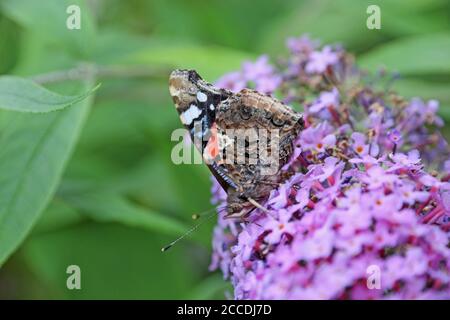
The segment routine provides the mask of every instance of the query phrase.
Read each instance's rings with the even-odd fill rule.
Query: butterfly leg
[[[272,216],[272,213],[268,209],[264,207],[258,202],[251,197],[245,195],[244,192],[231,191],[228,195],[227,213],[224,218],[236,218],[245,219],[250,213],[252,211],[256,208],[269,215]]]
[[[228,193],[227,204],[227,213],[224,218],[231,218],[229,219],[238,218],[243,218],[248,215],[253,207],[246,199],[243,195],[242,190],[238,191],[233,189],[229,189]]]

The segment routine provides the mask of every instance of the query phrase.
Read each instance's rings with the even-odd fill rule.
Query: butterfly
[[[227,194],[226,218],[244,218],[255,208],[265,209],[260,204],[268,198],[271,191],[279,185],[284,179],[280,169],[288,162],[293,150],[293,142],[304,127],[304,121],[302,115],[273,97],[247,88],[235,93],[223,88],[218,88],[203,80],[195,70],[173,70],[169,80],[169,91],[182,122],[190,134],[191,139],[201,154],[211,172]]]

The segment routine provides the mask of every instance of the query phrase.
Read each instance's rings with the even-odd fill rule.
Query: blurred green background
[[[210,208],[209,175],[206,167],[199,165],[174,165],[171,161],[170,133],[181,125],[168,93],[167,80],[170,70],[177,67],[197,69],[207,80],[214,81],[222,74],[239,68],[244,59],[253,59],[265,52],[275,58],[286,53],[285,38],[307,33],[325,43],[341,43],[356,56],[361,67],[374,71],[383,66],[402,75],[394,87],[406,96],[417,96],[440,99],[443,117],[450,118],[450,29],[448,0],[388,0],[384,1],[324,0],[295,1],[187,0],[0,0],[0,73],[31,77],[90,63],[103,68],[122,68],[118,75],[99,77],[88,84],[103,83],[95,96],[65,110],[43,115],[18,114],[0,110],[0,209],[11,194],[5,195],[11,183],[19,183],[13,195],[16,210],[22,212],[23,220],[0,224],[17,241],[10,248],[0,243],[0,298],[15,299],[20,298],[99,299],[107,298],[188,299],[223,298],[231,288],[218,272],[208,272],[213,222],[204,225],[194,235],[165,254],[160,253],[161,247],[184,231],[192,223],[191,214]],[[70,95],[87,86],[86,82],[63,81],[45,84],[49,89]],[[81,30],[66,29],[67,5],[78,4],[81,8],[82,19]],[[381,30],[368,30],[366,8],[371,3],[381,7]],[[66,268],[73,263],[81,268],[81,290],[68,290]],[[11,173],[22,163],[22,167],[11,181]],[[50,169],[42,173],[43,168],[50,164]]]

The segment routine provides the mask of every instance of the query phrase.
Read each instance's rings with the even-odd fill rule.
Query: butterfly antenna
[[[208,210],[203,213],[199,214],[195,214],[191,217],[195,220],[204,217],[206,218],[204,219],[192,227],[188,230],[182,235],[167,245],[162,248],[161,251],[164,252],[171,248],[172,247],[178,242],[189,235],[193,232],[212,217],[216,215],[220,209],[218,206],[217,208],[213,208]]]

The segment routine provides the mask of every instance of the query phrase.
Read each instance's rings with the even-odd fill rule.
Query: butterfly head
[[[202,78],[193,70],[174,70],[171,74],[169,80],[169,90],[173,100],[177,109],[183,108],[192,104],[196,104],[197,96],[197,92],[199,92],[198,82]]]
[[[177,69],[172,72],[169,79],[169,90],[176,108],[184,125],[191,128],[194,122],[204,120],[211,126],[215,119],[216,109],[221,101],[227,98],[232,94],[228,91],[223,89],[219,89],[204,81],[196,71],[192,70],[183,70]]]

